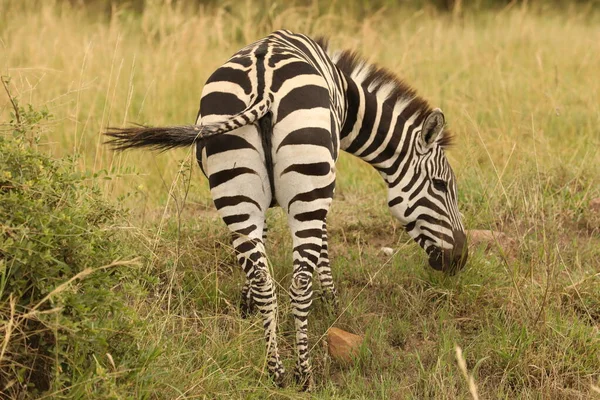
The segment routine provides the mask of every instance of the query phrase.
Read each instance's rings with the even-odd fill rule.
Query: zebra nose
[[[444,270],[444,266],[446,263],[446,258],[444,252],[436,248],[431,251],[431,252],[429,256],[429,265],[434,269],[439,271],[443,271]]]
[[[466,236],[463,231],[453,231],[454,245],[452,249],[444,249],[444,250],[436,248],[431,251],[429,258],[429,265],[436,270],[442,271],[447,274],[453,275],[462,269],[466,263],[468,256],[468,252]]]
[[[450,269],[451,274],[455,273],[462,269],[465,265],[468,258],[468,251],[467,240],[466,235],[464,231],[454,230],[453,233],[454,242],[454,246],[452,252],[452,265]]]

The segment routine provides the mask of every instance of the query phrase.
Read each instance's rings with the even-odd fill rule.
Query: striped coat
[[[335,301],[336,295],[328,255],[326,218],[334,193],[336,172],[335,163],[341,150],[354,154],[375,167],[388,185],[388,204],[392,213],[425,251],[433,268],[453,274],[465,264],[467,256],[464,229],[458,210],[456,180],[443,151],[451,141],[441,110],[433,109],[410,88],[388,71],[369,64],[349,50],[328,55],[325,40],[315,41],[303,35],[281,30],[241,49],[210,76],[203,90],[196,123],[191,126],[113,129],[107,132],[115,149],[147,147],[161,150],[195,144],[198,163],[208,179],[215,206],[232,233],[238,261],[246,276],[242,294],[242,316],[258,310],[264,323],[269,371],[276,382],[281,384],[284,372],[277,345],[277,299],[274,282],[268,270],[264,245],[265,215],[268,208],[278,204],[285,210],[293,241],[293,270],[289,293],[295,322],[297,358],[295,376],[304,389],[312,386],[311,366],[308,351],[308,317],[313,295],[313,275],[316,271],[325,298]]]

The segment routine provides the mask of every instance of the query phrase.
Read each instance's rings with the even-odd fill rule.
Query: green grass
[[[255,8],[251,1],[240,7],[194,9],[161,3],[146,7],[142,14],[117,6],[111,17],[80,6],[4,0],[0,17],[0,74],[12,76],[11,90],[21,103],[46,108],[56,117],[37,126],[43,131],[38,148],[57,157],[77,155],[80,170],[100,173],[105,198],[129,207],[119,223],[142,258],[145,290],[132,291],[128,306],[143,320],[136,328],[136,346],[111,363],[106,354],[94,354],[99,367],[89,381],[102,382],[106,398],[310,398],[293,386],[276,390],[266,374],[262,330],[259,318],[240,319],[238,307],[242,282],[225,227],[213,208],[206,182],[187,149],[159,155],[140,151],[115,155],[102,145],[99,133],[108,125],[120,126],[128,121],[157,125],[190,123],[196,115],[202,85],[212,71],[240,47],[282,26],[312,35],[328,34],[333,47],[350,47],[401,75],[433,104],[442,108],[458,142],[448,155],[459,179],[460,205],[468,229],[499,229],[515,240],[514,250],[472,248],[467,268],[454,278],[445,277],[427,267],[425,256],[388,214],[384,182],[369,166],[344,153],[338,164],[338,186],[329,221],[332,264],[343,312],[334,314],[317,299],[309,325],[317,388],[312,397],[327,399],[470,398],[469,389],[455,358],[455,345],[460,346],[481,398],[593,398],[600,383],[600,216],[589,209],[589,201],[600,196],[600,80],[600,14],[583,6],[558,10],[514,6],[498,11],[465,12],[461,15],[439,14],[432,9],[393,8],[359,17],[341,5]],[[287,293],[291,271],[291,242],[281,209],[270,211],[267,250],[279,288],[281,352],[288,372],[293,368],[293,326]],[[328,357],[322,339],[331,325],[365,336],[366,343],[354,366],[342,366]],[[48,397],[90,397],[96,384],[77,391],[48,392]],[[0,124],[8,123],[11,103],[0,95]],[[400,250],[391,260],[378,251],[383,245]]]

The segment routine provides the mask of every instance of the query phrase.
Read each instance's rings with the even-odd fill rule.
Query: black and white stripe
[[[378,170],[388,185],[388,204],[394,216],[400,220],[408,232],[429,255],[429,263],[433,268],[452,273],[463,267],[467,257],[466,237],[457,205],[456,179],[443,151],[451,144],[452,137],[448,131],[444,131],[445,123],[441,110],[433,109],[408,86],[386,70],[367,63],[352,52],[345,51],[332,54],[332,59],[347,78],[346,95],[349,113],[341,132],[341,148],[363,159]]]
[[[385,70],[368,64],[349,51],[327,55],[324,40],[314,41],[303,35],[281,30],[242,49],[212,74],[204,87],[196,124],[188,127],[115,129],[108,132],[114,146],[119,149],[144,146],[163,149],[196,143],[198,161],[209,182],[215,206],[232,233],[238,260],[246,275],[242,296],[243,316],[255,309],[262,315],[267,344],[268,368],[277,383],[281,381],[284,372],[277,348],[277,301],[274,283],[268,269],[264,245],[265,213],[269,207],[278,204],[286,211],[293,240],[293,270],[290,294],[296,329],[297,364],[296,377],[305,388],[312,386],[311,369],[308,351],[307,319],[312,300],[313,272],[317,272],[325,297],[335,300],[336,291],[331,274],[327,242],[326,217],[333,197],[335,182],[335,165],[340,149],[356,155],[375,167],[389,185],[389,208],[427,253],[431,267],[453,273],[466,262],[465,236],[457,206],[456,179],[443,153],[451,137],[445,131],[442,111],[432,109],[407,86]]]

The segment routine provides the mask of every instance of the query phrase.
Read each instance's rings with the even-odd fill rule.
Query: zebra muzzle
[[[468,250],[465,233],[460,231],[453,231],[454,241],[454,245],[452,249],[444,249],[434,248],[429,255],[429,265],[434,269],[448,274],[453,275],[462,269],[466,263],[468,256]]]

